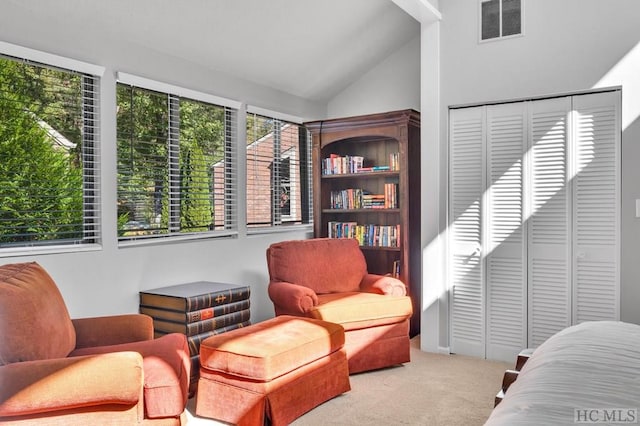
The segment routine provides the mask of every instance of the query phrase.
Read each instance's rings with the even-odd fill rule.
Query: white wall
[[[447,145],[447,107],[455,105],[568,93],[604,87],[621,86],[623,91],[621,277],[621,320],[640,323],[640,261],[640,219],[635,218],[635,200],[640,198],[640,39],[640,26],[636,24],[640,11],[640,3],[636,0],[620,0],[605,2],[598,0],[524,0],[525,9],[524,36],[508,40],[478,43],[478,0],[445,0],[428,2],[442,14],[442,21],[424,12],[422,0],[393,0],[410,10],[415,10],[415,17],[423,22],[421,33],[421,85],[420,89],[423,126],[422,148],[423,252],[423,294],[422,349],[431,351],[446,350],[448,345],[448,305],[443,277],[444,246],[439,239],[446,229]],[[352,89],[359,88],[364,92],[337,97],[327,110],[334,116],[339,105],[341,111],[366,109],[359,99],[367,96],[366,91],[375,91],[377,87],[360,82],[352,85]],[[434,118],[439,122],[427,124]]]
[[[42,264],[56,280],[66,302],[72,317],[92,316],[136,312],[138,308],[138,294],[140,290],[199,280],[221,281],[250,285],[252,289],[252,321],[259,321],[273,316],[273,307],[266,294],[268,280],[265,251],[269,244],[280,240],[306,238],[311,235],[308,231],[300,230],[274,234],[248,237],[244,228],[237,239],[222,239],[126,248],[117,248],[116,230],[115,72],[122,71],[302,117],[316,117],[325,115],[325,105],[321,105],[208,69],[100,34],[88,32],[79,35],[71,28],[45,21],[12,4],[3,5],[0,21],[0,40],[5,42],[102,66],[107,69],[102,81],[101,118],[102,135],[103,245],[100,251],[32,256],[0,257],[0,264],[35,260]],[[42,3],[43,8],[56,6]]]
[[[637,307],[640,303],[640,219],[635,218],[635,199],[640,198],[640,143],[640,36],[640,2],[633,0],[602,1],[598,0],[525,0],[524,36],[507,40],[478,43],[478,2],[466,0],[440,0],[440,8],[443,18],[441,24],[441,83],[440,87],[441,105],[441,148],[446,153],[447,135],[447,106],[580,91],[601,87],[622,86],[623,105],[622,170],[621,319],[640,324],[640,311]],[[441,185],[440,214],[444,218],[446,187]],[[443,155],[441,166],[446,179],[446,159]],[[441,312],[441,320],[446,320],[447,312]]]
[[[416,37],[397,50],[328,102],[327,109],[327,118],[335,118],[406,109],[420,110],[420,37],[416,33]]]

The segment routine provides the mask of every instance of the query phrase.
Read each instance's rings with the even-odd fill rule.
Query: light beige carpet
[[[412,339],[411,363],[350,376],[351,391],[324,403],[296,420],[291,426],[348,425],[427,425],[467,426],[482,425],[488,417],[493,407],[495,396],[501,384],[504,370],[513,367],[513,363],[498,362],[457,355],[442,355],[419,351],[419,337]],[[189,402],[189,426],[222,424],[214,421],[195,417],[195,399]]]

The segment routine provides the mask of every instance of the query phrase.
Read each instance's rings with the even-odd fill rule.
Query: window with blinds
[[[118,234],[120,241],[177,236],[213,236],[228,235],[237,232],[235,161],[234,148],[236,143],[237,109],[162,91],[154,90],[119,81],[117,88],[118,215]]]
[[[252,228],[264,228],[311,223],[311,137],[304,126],[276,118],[248,112],[246,123],[246,169],[247,185],[246,189],[247,205],[247,225],[250,232]]]
[[[0,56],[0,248],[93,244],[100,242],[100,224],[99,151],[98,147],[99,121],[98,99],[99,77],[84,73],[56,67],[16,57]]]

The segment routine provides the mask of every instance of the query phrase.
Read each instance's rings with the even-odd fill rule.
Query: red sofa
[[[286,241],[272,244],[267,250],[267,261],[270,278],[268,293],[274,305],[276,315],[295,315],[324,320],[342,325],[345,330],[345,346],[351,374],[410,361],[409,320],[412,313],[412,304],[404,283],[396,278],[368,273],[365,259],[355,239],[339,239],[317,238],[305,240]]]
[[[130,425],[141,424],[180,425],[186,423],[185,409],[187,400],[191,365],[186,338],[183,334],[171,334],[153,340],[153,323],[150,317],[138,314],[91,318],[71,319],[58,288],[47,272],[36,262],[0,265],[0,334],[2,341],[0,348],[0,425]]]

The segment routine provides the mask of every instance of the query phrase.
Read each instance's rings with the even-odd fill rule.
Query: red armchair
[[[0,423],[4,425],[128,425],[143,424],[180,425],[186,423],[185,409],[187,400],[191,365],[186,338],[183,334],[171,334],[153,340],[153,323],[150,317],[137,314],[93,318],[71,319],[57,286],[44,269],[35,262],[0,265],[0,334],[2,341],[0,348]]]
[[[273,303],[276,315],[292,315],[314,318],[340,324],[345,328],[345,348],[349,362],[349,372],[353,373],[385,367],[410,361],[409,320],[412,313],[412,305],[404,284],[396,278],[368,273],[365,259],[355,239],[334,239],[318,238],[306,240],[288,241],[272,244],[267,250],[267,261],[270,278],[268,293]]]

